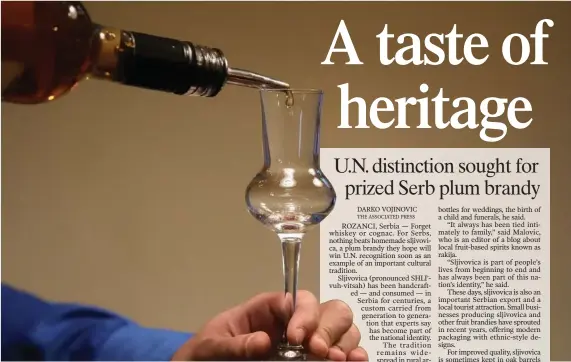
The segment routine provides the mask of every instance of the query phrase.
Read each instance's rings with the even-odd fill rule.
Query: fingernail
[[[305,330],[302,328],[297,328],[294,334],[295,343],[299,345],[300,343],[301,345],[305,337]]]
[[[313,336],[315,337],[312,337],[313,343],[313,345],[315,349],[315,353],[319,355],[320,357],[325,358],[326,358],[328,354],[329,348],[326,341],[321,337],[317,336]]]
[[[253,335],[248,336],[245,342],[245,347],[247,351],[249,346],[253,340],[254,337],[256,337],[252,334]]]

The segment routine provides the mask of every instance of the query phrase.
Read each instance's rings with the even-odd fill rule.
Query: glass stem
[[[301,245],[301,237],[294,237],[286,235],[280,235],[282,247],[283,268],[284,280],[284,288],[287,314],[282,343],[289,345],[287,338],[287,327],[296,307],[298,283],[299,264]]]

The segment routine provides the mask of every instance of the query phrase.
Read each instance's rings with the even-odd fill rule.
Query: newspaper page
[[[336,189],[337,199],[335,209],[321,224],[321,300],[341,299],[351,306],[362,336],[362,345],[369,354],[371,362],[550,362],[549,276],[549,187],[549,149],[322,149],[321,168]]]

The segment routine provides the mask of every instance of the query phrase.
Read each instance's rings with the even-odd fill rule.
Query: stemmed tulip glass
[[[246,201],[249,213],[267,227],[276,233],[281,245],[285,293],[284,300],[286,323],[282,340],[278,347],[273,359],[290,361],[307,360],[308,356],[302,345],[291,345],[286,338],[287,323],[295,310],[296,304],[300,252],[302,241],[308,231],[319,224],[332,210],[335,204],[336,196],[334,189],[320,169],[319,159],[320,151],[320,127],[323,92],[319,90],[273,89],[262,89],[260,93],[262,112],[262,133],[264,164],[262,168],[249,184],[246,191]]]

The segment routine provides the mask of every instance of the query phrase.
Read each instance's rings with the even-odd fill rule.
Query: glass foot
[[[307,355],[304,350],[303,346],[294,346],[287,344],[280,344],[277,349],[276,353],[273,360],[276,361],[307,361]]]

